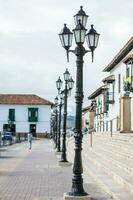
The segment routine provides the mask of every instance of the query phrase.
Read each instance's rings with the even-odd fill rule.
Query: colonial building
[[[94,125],[95,111],[95,102],[92,101],[91,105],[84,108],[83,107],[82,114],[82,127],[86,127],[89,131],[89,133],[94,131]]]
[[[89,96],[88,99],[94,101],[95,99],[95,104],[96,106],[95,111],[94,126],[96,131],[103,131],[107,130],[108,126],[107,117],[109,116],[107,115],[108,109],[108,104],[106,104],[105,95],[104,95],[106,90],[104,86],[102,86],[100,87]]]
[[[47,131],[49,134],[50,130],[50,120],[51,108],[52,104],[51,102],[40,97],[35,95],[30,95],[10,94],[1,94],[0,97],[0,131],[7,130],[11,130],[12,132],[21,133],[27,133],[31,131],[32,130],[35,137],[38,134],[43,134]]]
[[[133,127],[133,112],[130,111],[133,109],[133,93],[132,95],[133,89],[133,37],[131,37],[131,38],[125,45],[112,60],[104,69],[103,71],[109,73],[109,75],[103,79],[103,85],[90,95],[89,98],[91,100],[95,100],[96,102],[96,109],[95,122],[96,130],[99,131],[110,131],[111,129],[114,131],[127,132],[131,132],[131,131]],[[130,93],[130,98],[129,96]]]
[[[86,127],[89,128],[90,118],[89,117],[90,111],[89,113],[90,106],[88,106],[82,109],[82,127]]]

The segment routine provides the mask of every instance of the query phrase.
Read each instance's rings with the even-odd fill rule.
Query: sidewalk
[[[69,192],[71,187],[72,171],[72,167],[68,166],[66,167],[62,167],[58,166],[58,160],[52,145],[51,141],[47,139],[43,140],[38,140],[33,142],[33,147],[31,151],[27,147],[27,143],[16,144],[12,146],[4,148],[6,150],[1,152],[0,165],[0,200],[63,200],[63,196],[64,192]],[[96,199],[101,200],[110,200],[109,196],[96,187],[94,183],[90,178],[88,183],[86,178],[84,185],[86,191],[92,196]]]

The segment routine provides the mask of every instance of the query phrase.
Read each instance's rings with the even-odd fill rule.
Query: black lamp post
[[[54,100],[55,106],[55,134],[54,132],[55,136],[55,145],[57,149],[57,141],[58,127],[58,108],[57,110],[58,102],[58,97],[56,96]]]
[[[52,110],[52,112],[51,112],[51,118],[50,118],[50,133],[53,140],[55,142],[54,126],[55,126],[55,113],[54,113],[54,109]],[[54,108],[54,107],[53,107]]]
[[[91,28],[87,34],[86,33],[87,29],[85,28],[88,16],[87,16],[83,10],[83,9],[82,5],[79,12],[74,16],[76,27],[77,28],[73,29],[73,34],[67,27],[65,23],[64,27],[59,35],[62,45],[65,49],[67,52],[67,58],[69,53],[69,52],[73,52],[76,56],[77,57],[76,62],[77,67],[76,80],[76,93],[75,97],[76,101],[76,110],[75,131],[74,135],[75,141],[75,155],[73,169],[72,187],[70,192],[69,195],[74,196],[85,196],[88,194],[84,191],[83,184],[83,180],[82,175],[83,171],[82,164],[82,158],[81,154],[82,148],[82,136],[83,138],[82,131],[82,112],[83,92],[83,57],[87,52],[91,52],[92,54],[92,60],[93,62],[93,57],[94,51],[97,46],[99,38],[99,35],[91,24]],[[76,46],[75,50],[69,50],[69,49],[72,45],[72,38],[74,32],[75,43],[76,41]],[[89,50],[85,50],[83,44],[85,40],[85,36],[86,38],[87,44],[89,48]]]
[[[59,116],[58,129],[58,133],[57,146],[57,152],[61,152],[60,143],[61,129],[61,116],[62,110],[63,102],[64,98],[63,100],[63,95],[62,91],[59,95],[60,99],[59,108]]]
[[[61,91],[61,88],[62,84],[60,84],[60,88],[58,84],[63,82],[61,80],[59,76],[59,79],[57,81],[57,88],[59,92],[60,95],[62,93],[64,97],[63,96],[64,100],[64,106],[63,121],[63,126],[62,141],[62,149],[61,158],[60,162],[68,162],[66,156],[66,129],[67,113],[67,98],[70,91],[73,88],[74,82],[72,78],[71,76],[70,78],[70,74],[69,72],[67,68],[64,74],[65,88],[65,89]]]
[[[60,152],[60,139],[61,129],[60,131],[61,127],[61,113],[62,105],[63,93],[60,93],[59,95],[60,99],[59,110],[59,116],[58,131],[57,146],[57,152]],[[60,76],[56,82],[56,86],[58,90],[59,92],[62,86],[62,79],[61,81]]]
[[[52,120],[51,124],[52,126],[52,137],[56,148],[56,131],[55,133],[56,129],[56,116],[55,109],[52,114]]]

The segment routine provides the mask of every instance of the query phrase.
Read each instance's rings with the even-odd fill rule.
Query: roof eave
[[[133,37],[131,37],[131,38],[126,44],[118,53],[113,59],[107,66],[107,68],[106,66],[103,70],[103,72],[108,72],[112,70],[126,55],[133,49]]]
[[[88,100],[91,100],[95,98],[101,94],[102,94],[103,89],[104,89],[102,85],[100,88],[99,88],[88,97]]]

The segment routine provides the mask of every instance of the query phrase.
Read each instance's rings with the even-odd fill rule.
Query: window
[[[128,83],[130,87],[129,88],[130,91],[133,91],[133,61],[131,60],[129,60],[126,64],[126,80]]]
[[[130,69],[128,65],[127,64],[126,73],[126,77],[127,79],[130,75]]]
[[[121,74],[118,74],[118,93],[122,92],[121,91]]]
[[[37,122],[38,120],[38,108],[28,108],[28,121],[31,122]]]
[[[8,119],[13,122],[14,120],[15,122],[15,109],[9,109],[9,115]]]

